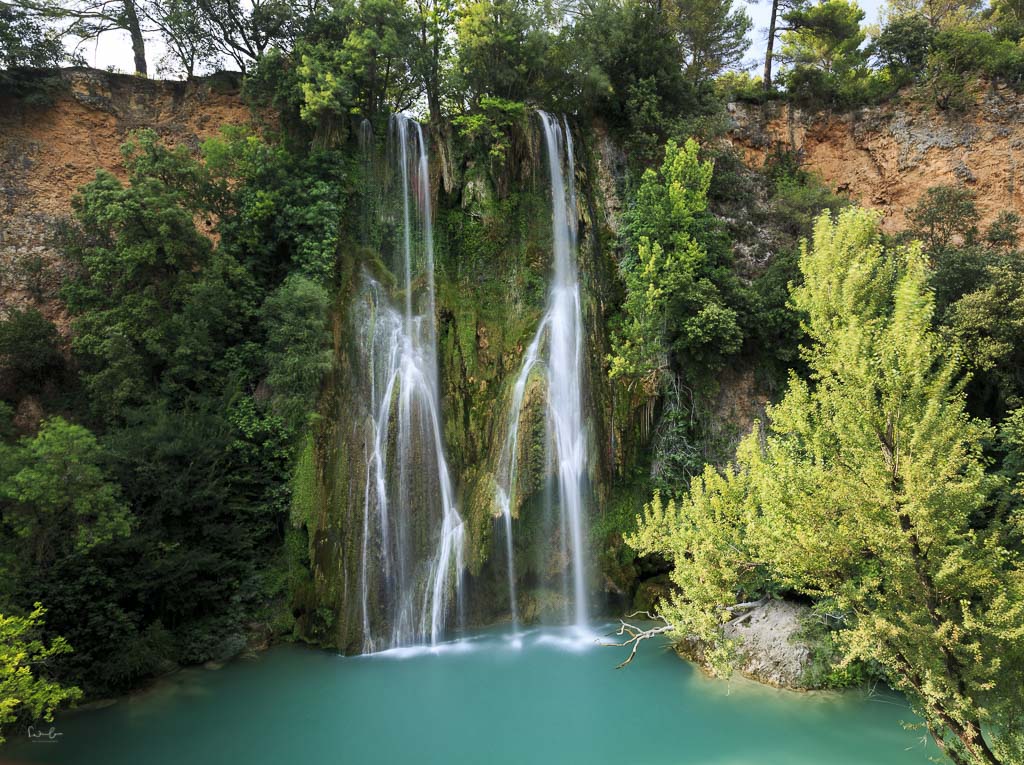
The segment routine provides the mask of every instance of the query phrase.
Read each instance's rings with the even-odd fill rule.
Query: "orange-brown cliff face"
[[[66,87],[55,94],[49,104],[35,105],[0,93],[0,317],[15,306],[35,302],[64,329],[66,323],[55,295],[61,264],[52,242],[53,225],[68,215],[73,194],[102,167],[124,177],[120,146],[132,129],[152,128],[171,143],[195,146],[227,124],[252,124],[254,117],[240,96],[237,78],[226,76],[191,83],[163,82],[87,69],[68,69],[59,74]],[[860,203],[883,211],[888,231],[904,227],[907,213],[929,186],[958,183],[976,190],[983,219],[988,222],[1004,209],[1024,214],[1024,200],[1017,188],[1024,165],[1024,100],[1007,89],[990,88],[979,97],[977,108],[964,115],[941,113],[913,103],[883,105],[847,113],[807,113],[779,104],[760,106],[730,105],[733,126],[729,136],[751,165],[758,166],[779,146],[798,151],[809,169]],[[40,277],[37,265],[41,260],[53,268]]]
[[[843,113],[808,113],[780,104],[761,106],[729,105],[734,125],[729,137],[743,152],[748,163],[758,167],[777,146],[800,152],[807,168],[818,173],[827,184],[849,194],[853,200],[883,212],[885,230],[894,231],[906,226],[906,213],[929,187],[940,185],[961,185],[974,190],[983,222],[991,222],[1001,211],[1010,210],[1024,215],[1024,199],[1020,189],[1024,176],[1024,99],[1006,88],[989,88],[979,96],[976,108],[962,115],[938,111],[917,103],[894,103]]]
[[[171,143],[197,146],[201,140],[216,134],[222,125],[251,123],[251,113],[240,97],[237,78],[230,76],[190,83],[157,81],[87,69],[68,69],[59,74],[65,87],[56,91],[49,102],[38,105],[6,95],[0,95],[0,317],[12,308],[32,302],[64,329],[65,322],[55,292],[62,265],[52,242],[54,225],[70,214],[72,197],[79,187],[93,179],[98,168],[104,168],[123,178],[125,173],[119,147],[133,129],[152,128]],[[40,262],[47,266],[46,272],[39,275]]]

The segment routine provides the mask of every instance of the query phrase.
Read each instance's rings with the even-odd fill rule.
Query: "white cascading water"
[[[461,612],[461,587],[464,564],[464,526],[457,507],[443,444],[436,348],[433,243],[427,146],[421,125],[405,115],[396,115],[390,120],[401,203],[401,262],[396,269],[405,311],[396,310],[380,284],[367,276],[359,318],[360,347],[365,350],[373,415],[368,430],[360,577],[363,647],[366,652],[425,643],[436,645],[443,636],[453,597]],[[429,538],[424,546],[422,535],[425,528]]]
[[[514,384],[507,435],[498,464],[496,502],[505,522],[509,585],[513,622],[518,627],[512,535],[512,515],[516,482],[519,424],[524,396],[529,376],[541,364],[547,379],[546,416],[549,460],[556,472],[563,547],[571,569],[573,613],[569,616],[578,629],[586,630],[588,618],[585,558],[585,502],[587,459],[587,437],[584,424],[582,378],[583,325],[576,255],[577,246],[575,177],[572,139],[568,124],[545,112],[539,112],[544,132],[551,186],[554,269],[546,311],[527,350],[519,376]]]

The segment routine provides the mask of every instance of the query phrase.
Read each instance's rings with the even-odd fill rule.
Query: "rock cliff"
[[[808,169],[818,173],[826,183],[863,205],[882,211],[884,229],[892,231],[905,227],[907,210],[913,207],[927,188],[938,185],[963,185],[975,191],[983,223],[991,222],[1002,210],[1024,213],[1024,197],[1021,193],[1021,173],[1024,168],[1024,99],[1007,88],[989,87],[979,97],[976,108],[964,113],[943,112],[906,100],[844,113],[808,112],[777,103],[760,106],[729,104],[732,119],[731,140],[743,153],[748,164],[758,167],[778,148],[797,152]]]

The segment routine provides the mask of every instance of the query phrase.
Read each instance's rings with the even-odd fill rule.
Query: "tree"
[[[457,75],[460,88],[471,105],[476,105],[485,95],[520,102],[538,98],[543,89],[548,54],[553,39],[547,28],[555,21],[545,12],[545,7],[522,0],[476,0],[461,7],[457,27]]]
[[[934,42],[934,30],[925,19],[917,15],[907,15],[894,17],[888,21],[872,43],[872,49],[878,62],[894,72],[905,72],[915,78],[924,74],[929,55]]]
[[[866,55],[860,48],[865,39],[865,31],[860,27],[865,15],[854,0],[824,0],[816,5],[808,7],[798,7],[784,14],[787,29],[782,36],[783,47],[780,56],[790,67],[786,75],[786,88],[795,99],[813,102],[841,100],[865,72]]]
[[[589,0],[579,5],[573,24],[562,30],[558,44],[566,53],[562,68],[570,74],[561,84],[568,95],[566,109],[582,116],[591,111],[601,116],[618,135],[630,156],[645,164],[659,160],[666,138],[674,134],[676,122],[700,109],[700,84],[687,78],[685,54],[677,37],[658,4],[641,2],[620,3],[615,0]]]
[[[915,207],[908,212],[912,235],[921,241],[926,251],[936,256],[949,247],[974,244],[978,236],[977,222],[979,217],[974,193],[966,188],[950,186],[935,186],[927,189]]]
[[[0,322],[0,368],[6,372],[6,380],[12,385],[24,391],[39,392],[46,380],[62,368],[64,361],[59,349],[59,337],[56,327],[35,308],[14,311]]]
[[[948,331],[962,348],[973,372],[971,391],[977,407],[997,417],[1004,415],[1008,410],[1024,406],[1024,263],[1019,253],[1014,253],[986,267],[975,289],[964,294],[949,307],[946,316]]]
[[[27,9],[5,2],[0,2],[0,70],[8,70],[23,67],[49,68],[59,66],[67,55],[59,34],[47,25],[45,19]]]
[[[785,60],[795,67],[804,66],[818,68],[827,73],[842,73],[861,64],[863,60],[858,51],[866,36],[860,25],[864,18],[864,11],[852,0],[825,0],[817,5],[806,8],[797,8],[784,15],[789,28],[783,35]]]
[[[722,639],[721,626],[749,597],[789,590],[811,598],[845,623],[837,638],[845,662],[868,660],[880,663],[894,686],[907,694],[939,746],[955,763],[1019,763],[1023,701],[1018,691],[1024,681],[1024,569],[1011,546],[1013,525],[988,513],[1002,479],[986,473],[980,443],[992,435],[990,427],[966,414],[958,360],[932,328],[934,305],[928,288],[929,268],[918,244],[888,250],[881,245],[876,214],[850,207],[833,220],[826,213],[816,224],[813,247],[801,250],[802,285],[793,291],[794,306],[805,315],[810,344],[804,349],[811,380],[792,378],[782,402],[770,408],[764,437],[755,429],[737,449],[735,466],[721,474],[709,466],[682,503],[648,505],[630,542],[639,552],[661,552],[674,563],[673,581],[681,588],[659,607],[679,639],[695,631],[711,640],[713,649],[728,662],[730,646]]]
[[[22,0],[22,6],[45,19],[53,19],[67,24],[60,31],[61,35],[77,37],[84,41],[94,39],[109,31],[122,30],[128,33],[132,44],[135,72],[144,76],[148,74],[144,33],[141,21],[142,15],[140,5],[134,0]]]
[[[205,16],[206,21],[215,32],[213,38],[217,51],[231,59],[244,74],[269,51],[276,48],[289,51],[307,16],[316,18],[325,4],[317,0],[254,0],[243,2],[239,0],[195,0]]]
[[[783,17],[789,11],[796,10],[802,6],[805,0],[771,0],[771,7],[769,25],[767,32],[765,59],[763,73],[763,86],[767,91],[773,87],[772,72],[775,42],[779,33],[783,31],[779,23],[780,10]]]
[[[889,0],[886,16],[891,21],[897,18],[915,16],[925,20],[934,30],[942,27],[947,21],[951,21],[955,18],[967,18],[974,14],[982,5],[982,0],[927,0]]]
[[[1019,512],[1024,505],[1024,406],[1011,413],[1000,425],[999,434],[1000,447],[1004,454],[1001,468],[1001,472],[1007,479],[1007,489],[1006,493],[1012,506]],[[1018,532],[1024,537],[1024,527],[1020,527]]]
[[[416,0],[417,19],[419,28],[418,36],[421,50],[417,58],[417,68],[422,79],[431,125],[436,126],[442,123],[442,105],[443,91],[450,74],[447,70],[451,67],[457,14],[457,7],[454,0]]]
[[[19,448],[5,447],[9,461],[4,475],[0,475],[0,499],[4,499],[3,520],[23,542],[35,564],[42,564],[69,550],[84,551],[115,538],[129,535],[130,517],[116,484],[111,481],[102,466],[103,452],[92,433],[59,417],[44,421],[35,437],[25,438]]]
[[[273,391],[272,404],[275,410],[293,430],[299,430],[314,407],[314,400],[324,377],[331,367],[333,357],[330,347],[330,334],[327,327],[329,299],[327,290],[302,275],[296,274],[287,279],[280,288],[268,297],[261,310],[261,320],[267,333],[266,356],[269,371],[267,381]]]
[[[728,67],[738,64],[749,45],[745,35],[751,30],[752,23],[744,8],[733,8],[732,0],[692,0],[688,3],[677,0],[668,0],[662,5],[670,27],[676,35],[684,55],[687,76],[693,81],[700,81],[713,77]]]
[[[998,420],[1024,402],[1024,376],[1021,351],[1024,346],[1024,320],[1020,317],[1024,304],[1024,260],[1018,248],[1019,217],[1012,213],[1003,213],[983,231],[979,229],[980,216],[973,191],[962,188],[939,186],[928,189],[915,207],[908,211],[909,231],[900,236],[911,236],[921,241],[932,267],[931,282],[935,297],[936,315],[940,327],[963,351],[972,376],[968,385],[968,406],[976,415]]]
[[[81,376],[97,414],[114,422],[129,408],[150,402],[156,392],[182,399],[197,391],[217,392],[210,388],[235,361],[226,351],[240,337],[255,309],[250,278],[245,268],[196,229],[195,214],[204,207],[204,195],[216,193],[204,167],[190,158],[184,146],[173,151],[160,146],[152,132],[141,132],[124,149],[131,182],[127,187],[104,170],[72,201],[79,228],[68,244],[68,253],[77,270],[63,291],[73,317],[74,337],[71,345],[81,364]]]
[[[47,645],[39,636],[45,611],[37,602],[28,617],[5,616],[0,613],[0,746],[4,743],[3,728],[23,717],[35,721],[51,721],[53,713],[60,705],[79,699],[82,694],[78,688],[62,686],[46,678],[47,665],[54,657],[72,652],[71,646],[62,638],[53,638]]]
[[[609,359],[611,377],[640,382],[647,393],[654,393],[663,374],[671,369],[715,364],[739,349],[742,339],[735,310],[727,303],[728,289],[705,243],[714,239],[714,226],[707,212],[707,195],[713,172],[713,163],[698,160],[699,144],[691,138],[681,147],[669,140],[660,171],[646,170],[628,219],[627,232],[634,250],[622,261],[621,268],[626,289],[620,325],[614,334],[613,351]]]
[[[366,0],[359,3],[347,2],[337,5],[330,15],[314,24],[310,32],[296,45],[297,71],[303,98],[301,112],[303,119],[315,124],[327,118],[347,124],[350,117],[356,114],[371,118],[385,112],[407,109],[414,100],[418,87],[410,61],[419,49],[416,33],[416,22],[408,5],[398,0]]]
[[[991,3],[987,14],[989,23],[993,25],[993,33],[998,38],[1018,43],[1024,37],[1024,3],[1019,0],[997,0]]]
[[[200,66],[213,66],[218,62],[217,43],[210,24],[197,0],[148,0],[144,10],[145,16],[152,27],[159,32],[167,49],[167,55],[161,60],[159,68],[167,72],[184,74],[187,79],[192,79]]]

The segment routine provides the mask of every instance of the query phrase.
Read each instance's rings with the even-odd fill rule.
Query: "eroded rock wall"
[[[819,174],[829,184],[861,204],[882,211],[884,228],[892,232],[906,227],[906,215],[930,186],[959,184],[975,191],[983,223],[990,223],[1004,209],[1024,214],[1024,198],[1021,194],[1024,166],[1024,98],[1008,88],[991,86],[979,95],[976,107],[964,113],[944,112],[913,101],[895,102],[845,113],[808,112],[775,102],[764,106],[729,104],[733,124],[729,139],[742,151],[748,164],[760,167],[777,147],[799,152],[807,168]]]
[[[169,142],[198,148],[200,141],[216,134],[222,126],[253,123],[252,113],[241,99],[238,78],[230,74],[191,82],[164,82],[80,68],[38,74],[40,84],[48,77],[52,82],[40,86],[40,96],[28,99],[0,92],[0,314],[32,302],[65,331],[67,322],[56,294],[64,266],[53,240],[56,226],[70,215],[72,199],[78,188],[93,179],[98,168],[126,177],[120,147],[132,130],[151,128]]]

